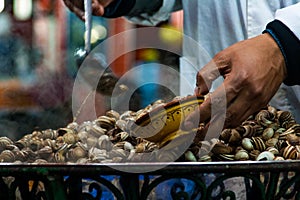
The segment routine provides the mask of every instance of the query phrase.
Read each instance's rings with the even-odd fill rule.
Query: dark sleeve
[[[268,24],[264,33],[268,33],[271,35],[278,45],[284,57],[287,70],[287,77],[284,81],[285,84],[290,86],[293,85],[300,85],[300,41],[292,31],[284,24],[280,21],[278,20],[274,20]]]
[[[162,6],[163,0],[115,0],[105,8],[105,11],[103,16],[107,18],[114,18],[124,16],[133,16],[138,15],[141,13],[153,13],[155,12]]]
[[[136,0],[115,0],[105,8],[103,17],[110,18],[115,18],[123,16],[128,14],[134,6],[136,2]]]

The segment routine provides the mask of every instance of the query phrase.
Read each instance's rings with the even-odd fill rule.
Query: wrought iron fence
[[[155,199],[213,199],[261,199],[265,200],[282,199],[300,199],[300,161],[262,161],[256,162],[252,161],[230,162],[179,163],[156,163],[84,164],[11,164],[9,163],[0,165],[0,172],[2,179],[0,179],[0,199],[48,200],[81,199],[87,200],[98,199],[138,200]],[[123,169],[130,168],[130,171],[145,169],[146,173],[127,173],[118,169]],[[150,171],[155,168],[159,170]]]

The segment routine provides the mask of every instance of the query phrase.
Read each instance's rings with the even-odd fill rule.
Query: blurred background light
[[[5,6],[5,0],[0,0],[0,13],[4,10]]]
[[[107,30],[104,26],[100,25],[97,25],[93,27],[91,31],[91,43],[94,43],[105,38],[107,35]],[[86,33],[85,31],[84,37],[86,38]]]
[[[33,6],[32,0],[14,0],[13,5],[13,13],[16,19],[19,20],[24,21],[22,20],[27,20],[32,16]]]

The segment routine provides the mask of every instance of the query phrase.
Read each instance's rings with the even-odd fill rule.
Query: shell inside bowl
[[[175,100],[160,106],[154,109],[138,118],[131,128],[133,135],[138,137],[142,137],[152,142],[161,143],[176,137],[179,134],[184,132],[179,130],[182,123],[188,115],[195,111],[198,106],[204,101],[204,96],[188,96],[183,98]]]

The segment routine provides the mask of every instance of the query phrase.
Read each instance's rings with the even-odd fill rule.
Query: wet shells
[[[79,144],[77,144],[77,146],[71,149],[67,152],[66,157],[69,160],[67,161],[71,161],[76,162],[78,159],[86,157],[88,155],[88,151],[87,150],[84,146]]]
[[[51,160],[52,156],[53,158],[54,153],[51,147],[50,146],[46,146],[41,149],[37,151],[37,155],[42,159],[49,160]]]
[[[106,134],[107,130],[103,128],[102,128],[99,126],[95,124],[91,124],[91,125],[87,127],[86,131],[91,135],[93,135],[93,136],[98,138],[99,137]]]
[[[242,141],[242,147],[247,150],[250,151],[254,149],[254,147],[251,139],[249,138],[243,138]]]
[[[269,139],[265,142],[265,143],[267,147],[275,147],[277,145],[278,141],[278,139],[276,138],[271,138]]]
[[[221,133],[219,139],[225,141],[223,142],[228,143],[229,139],[231,135],[231,129],[224,129]]]
[[[87,149],[88,147],[89,149],[95,147],[96,147],[97,143],[98,143],[98,139],[97,138],[93,136],[89,136],[86,140]]]
[[[75,134],[75,131],[71,129],[67,128],[60,128],[57,130],[58,136],[62,136],[67,133]]]
[[[285,159],[281,156],[276,156],[274,159],[274,161],[284,161]]]
[[[29,156],[29,152],[25,151],[21,150],[23,151],[18,151],[14,153],[15,157],[15,161],[16,160],[23,162],[28,161]]]
[[[269,151],[265,151],[261,153],[257,156],[256,160],[259,161],[269,161],[274,160],[275,156],[272,152]]]
[[[298,155],[297,156],[297,152],[298,152],[296,147],[294,146],[289,145],[287,146],[284,148],[283,147],[282,153],[283,151],[282,156],[286,159],[296,159]]]
[[[13,141],[7,137],[0,137],[0,151],[2,151],[7,147],[5,146],[9,145],[13,144]]]
[[[73,132],[69,132],[65,133],[62,137],[63,137],[63,141],[68,144],[75,144],[79,139],[78,135]]]
[[[185,156],[185,160],[187,161],[196,162],[197,160],[193,153],[190,151],[186,151],[184,155]]]
[[[46,160],[42,159],[38,159],[33,162],[35,164],[46,164],[49,162]]]
[[[72,130],[75,132],[77,132],[79,128],[79,124],[76,122],[72,122],[70,123],[65,127]]]
[[[15,142],[15,145],[21,150],[26,147],[29,147],[30,142],[28,141],[30,140],[27,140],[23,138]]]
[[[278,155],[279,154],[279,150],[277,148],[273,147],[269,147],[265,150],[268,151],[274,154],[274,155]]]
[[[242,138],[240,134],[237,130],[233,129],[231,131],[231,135],[228,142],[230,145],[235,145],[239,144]]]
[[[274,132],[273,128],[267,128],[263,131],[262,136],[262,138],[263,140],[267,140],[273,137],[274,133]]]
[[[34,151],[36,151],[42,148],[43,148],[44,144],[43,146],[43,140],[41,139],[37,139],[39,138],[30,140],[29,145],[30,148]]]
[[[248,160],[249,159],[249,155],[247,151],[242,149],[242,150],[237,151],[237,152],[234,157],[236,161],[237,160],[241,160],[240,161],[244,160]]]
[[[233,152],[233,148],[232,147],[220,142],[216,143],[213,147],[211,151],[213,152],[211,153],[218,154],[231,154]]]
[[[101,150],[97,148],[93,147],[94,148],[90,148],[88,151],[89,157],[92,162],[99,162],[101,161],[109,158],[109,156],[106,150],[105,149],[101,149]]]
[[[111,118],[115,118],[113,119],[118,120],[120,118],[120,114],[116,111],[114,110],[110,110],[106,112],[106,116],[107,116]]]
[[[243,133],[243,137],[251,137],[256,135],[256,130],[257,130],[255,126],[249,125],[242,125],[244,126],[240,127],[244,129]]]
[[[41,134],[42,139],[49,139],[53,140],[57,138],[58,136],[58,132],[55,130],[49,129],[45,129],[47,130],[42,131],[42,136]]]
[[[249,157],[251,160],[256,160],[257,156],[261,153],[259,150],[252,150],[251,152],[250,150]]]
[[[98,148],[101,149],[107,149],[105,150],[110,151],[112,149],[113,145],[113,144],[110,140],[109,136],[105,135],[103,135],[99,137],[98,142]]]
[[[272,124],[274,119],[275,119],[275,116],[267,110],[261,110],[260,112],[256,114],[255,119],[257,122],[263,126],[267,127],[268,125]]]
[[[299,145],[300,143],[300,137],[296,136],[298,135],[292,134],[288,134],[286,137],[287,143],[293,146]]]
[[[97,118],[94,122],[99,126],[104,129],[109,130],[113,128],[115,126],[116,120],[117,119],[106,116],[101,116]]]
[[[198,161],[203,162],[211,162],[212,160],[211,156],[209,155],[204,155],[200,157]]]
[[[13,162],[15,161],[15,157],[14,153],[9,150],[5,150],[1,152],[0,157],[0,162],[6,162],[8,163]]]
[[[112,149],[109,153],[108,151],[109,158],[117,157],[126,158],[127,158],[129,154],[129,152],[124,150],[125,149]]]
[[[262,152],[263,151],[266,149],[266,146],[263,140],[259,137],[253,137],[251,138],[254,148],[255,149],[256,149]]]
[[[268,105],[267,109],[269,112],[270,113],[275,117],[272,118],[277,118],[277,109],[275,107]]]
[[[220,160],[227,161],[234,161],[235,159],[235,154],[219,154],[214,156],[216,157],[216,158]]]
[[[294,121],[294,119],[292,115],[289,111],[279,111],[277,112],[278,118],[278,120],[281,127],[287,128],[287,124],[288,125],[290,121]]]

